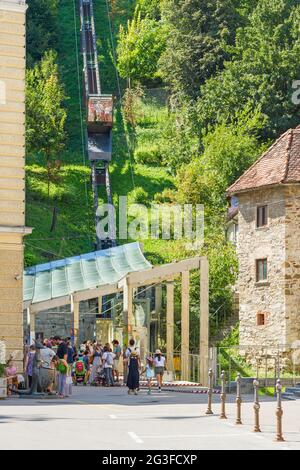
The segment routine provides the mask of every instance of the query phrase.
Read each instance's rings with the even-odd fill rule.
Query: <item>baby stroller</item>
[[[104,369],[100,367],[99,367],[96,374],[94,379],[92,383],[90,384],[93,386],[104,386],[105,384],[105,378]]]
[[[81,384],[86,385],[86,373],[87,373],[86,369],[85,364],[82,358],[79,357],[74,364],[73,368],[73,372],[72,374],[73,378],[73,382],[76,387],[79,383],[83,383]]]

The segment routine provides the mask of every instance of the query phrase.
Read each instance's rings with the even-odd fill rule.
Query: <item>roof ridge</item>
[[[228,189],[227,192],[230,192],[231,188],[236,185],[237,185],[240,180],[244,177],[261,161],[275,146],[280,141],[293,129],[288,129],[287,131],[278,138],[276,140],[258,159],[235,181]]]

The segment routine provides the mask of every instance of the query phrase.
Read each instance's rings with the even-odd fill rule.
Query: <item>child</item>
[[[151,396],[151,392],[152,380],[154,376],[153,364],[153,360],[152,357],[148,356],[146,359],[146,366],[145,371],[147,382],[148,390],[147,394]]]

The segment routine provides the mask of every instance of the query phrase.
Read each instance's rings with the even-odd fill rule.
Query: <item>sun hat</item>
[[[161,355],[162,354],[160,350],[161,349],[157,349],[155,353],[157,355]]]

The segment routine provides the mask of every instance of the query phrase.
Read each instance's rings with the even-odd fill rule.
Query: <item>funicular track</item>
[[[112,95],[102,94],[97,50],[93,4],[93,0],[79,0],[80,10],[81,32],[81,51],[83,58],[83,99],[86,110],[87,134],[87,152],[91,167],[91,179],[93,191],[96,233],[96,248],[99,250],[111,247],[116,245],[116,240],[111,238],[101,239],[97,229],[99,221],[98,210],[98,185],[105,186],[108,204],[113,204],[109,170],[109,163],[112,157],[112,137],[113,115],[113,99]]]

